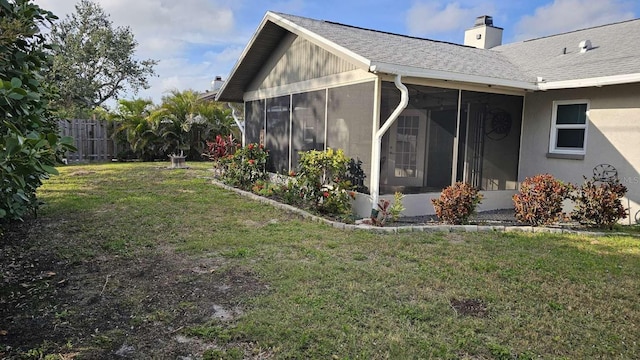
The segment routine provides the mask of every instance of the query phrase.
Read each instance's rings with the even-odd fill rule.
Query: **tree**
[[[149,87],[148,78],[155,75],[153,67],[158,62],[150,59],[139,61],[134,58],[137,43],[129,27],[114,27],[108,16],[99,5],[88,0],[81,0],[76,6],[76,12],[58,23],[54,23],[49,36],[54,45],[52,52],[54,56],[53,68],[48,76],[49,80],[57,84],[60,92],[60,106],[72,113],[80,109],[92,109],[102,104],[109,99],[117,99],[122,92],[130,90],[135,93],[140,89]]]
[[[72,149],[72,139],[58,137],[57,122],[51,115],[49,104],[52,94],[48,85],[41,80],[51,67],[51,59],[47,52],[51,47],[47,44],[46,39],[40,32],[39,27],[49,24],[56,18],[51,12],[42,9],[28,0],[0,0],[0,192],[0,221],[21,219],[30,211],[35,211],[40,203],[36,198],[36,190],[49,175],[58,173],[54,167],[64,152]]]

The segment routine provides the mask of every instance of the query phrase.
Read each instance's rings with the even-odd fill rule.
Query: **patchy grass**
[[[404,233],[388,235],[336,230],[243,198],[209,184],[207,164],[190,164],[191,170],[166,170],[162,164],[110,164],[65,167],[40,190],[40,197],[47,202],[28,237],[65,263],[51,284],[67,271],[70,279],[94,290],[88,297],[78,285],[68,286],[51,298],[50,316],[38,315],[49,310],[41,302],[2,316],[17,319],[34,315],[51,324],[48,331],[55,326],[76,329],[48,336],[30,336],[39,342],[11,339],[9,351],[0,344],[0,354],[72,353],[87,357],[113,357],[118,351],[134,358],[194,356],[201,358],[335,358],[339,359],[400,358],[492,358],[501,359],[556,358],[640,358],[640,239],[632,236],[614,235],[601,237],[513,233]],[[97,302],[109,310],[110,320],[79,321]],[[33,281],[36,294],[46,293],[46,276]],[[1,285],[0,300],[11,301],[8,285]],[[89,278],[92,263],[101,265],[95,276]],[[10,335],[20,330],[3,323]],[[20,282],[9,290],[16,292]]]

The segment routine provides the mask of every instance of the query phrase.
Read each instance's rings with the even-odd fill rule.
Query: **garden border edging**
[[[572,229],[528,226],[527,225],[517,226],[470,225],[430,225],[392,226],[379,227],[365,224],[348,224],[327,219],[310,213],[302,209],[267,198],[261,196],[254,193],[236,188],[215,180],[211,180],[212,184],[259,202],[264,203],[283,210],[297,214],[306,219],[323,223],[338,229],[351,230],[363,230],[378,233],[388,233],[427,232],[513,232],[540,233],[571,234],[580,234],[592,236],[598,236],[617,235],[614,233],[610,233],[576,230]]]

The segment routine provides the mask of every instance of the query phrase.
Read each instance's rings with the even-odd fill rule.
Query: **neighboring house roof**
[[[530,76],[542,78],[538,85],[540,89],[563,88],[573,87],[606,85],[612,82],[633,82],[640,81],[640,46],[637,41],[640,36],[640,19],[605,25],[546,37],[503,45],[489,50],[503,54],[511,62]],[[593,48],[581,54],[579,44],[588,39]]]
[[[217,95],[218,91],[208,91],[204,93],[199,95],[199,99],[209,101],[209,100],[213,101]]]
[[[603,85],[614,83],[638,81],[633,76],[629,79],[628,74],[640,73],[640,47],[631,44],[640,33],[640,20],[636,20],[501,46],[489,50],[350,26],[337,23],[272,12],[268,12],[220,91],[217,100],[232,101],[241,101],[245,89],[283,38],[290,32],[300,36],[331,52],[349,60],[356,66],[367,71],[396,74],[407,76],[513,87],[521,89],[536,90],[549,88]],[[581,40],[590,40],[594,48],[581,54],[578,47]],[[575,82],[576,79],[594,78],[605,77],[610,82]],[[561,54],[566,46],[567,54]]]

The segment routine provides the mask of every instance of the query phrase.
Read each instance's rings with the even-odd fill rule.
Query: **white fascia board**
[[[267,12],[266,18],[267,18],[276,24],[297,35],[301,36],[315,44],[330,51],[341,55],[355,62],[355,65],[365,69],[369,68],[371,64],[370,60],[321,36],[280,16],[271,12]]]
[[[272,88],[261,89],[245,92],[243,99],[245,101],[250,101],[272,97],[276,97],[291,94],[296,94],[305,92],[321,90],[333,87],[370,82],[377,78],[375,75],[363,70],[352,70],[352,71],[340,73],[290,84],[284,85],[278,85]]]
[[[520,81],[465,74],[442,71],[429,69],[419,68],[376,62],[370,66],[370,72],[377,72],[395,74],[399,74],[405,77],[412,77],[433,79],[451,81],[466,82],[486,85],[507,87],[528,90],[539,90],[535,83],[531,82]]]
[[[567,80],[561,81],[539,82],[537,87],[541,90],[566,89],[571,88],[596,87],[611,85],[615,85],[640,82],[640,73],[635,73],[633,74],[628,74],[608,76],[581,79]]]

